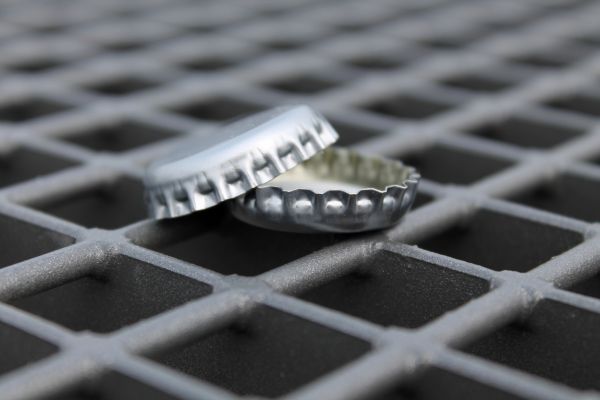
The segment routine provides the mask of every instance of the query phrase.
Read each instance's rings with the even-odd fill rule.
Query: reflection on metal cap
[[[420,177],[414,168],[406,166],[399,161],[375,157],[364,156],[350,150],[338,148],[330,148],[268,183],[230,202],[232,211],[241,220],[262,227],[284,231],[305,232],[357,232],[385,228],[397,223],[412,205]]]
[[[318,113],[306,105],[276,108],[248,117],[226,126],[221,130],[191,143],[182,151],[151,165],[148,169],[145,178],[147,202],[151,216],[158,219],[177,217],[208,208],[226,200],[236,197],[262,184],[291,169],[332,144],[338,139],[338,135],[330,124]]]

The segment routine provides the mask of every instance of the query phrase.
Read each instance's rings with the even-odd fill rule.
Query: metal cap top
[[[221,202],[238,196],[272,179],[296,166],[332,144],[338,139],[338,135],[330,124],[319,113],[304,105],[276,108],[244,118],[226,126],[214,134],[187,143],[184,149],[149,166],[145,176],[146,192],[146,199],[151,216],[158,219],[177,217],[208,208]]]

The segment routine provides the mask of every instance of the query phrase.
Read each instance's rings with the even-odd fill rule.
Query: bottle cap
[[[146,200],[151,215],[157,219],[177,217],[208,208],[224,201],[241,195],[271,180],[305,161],[332,144],[338,139],[338,134],[322,115],[305,105],[276,108],[244,118],[226,126],[213,134],[191,142],[181,151],[150,165],[145,176]]]
[[[231,208],[234,215],[245,222],[266,228],[284,231],[299,232],[357,232],[385,228],[397,223],[410,208],[414,201],[420,176],[413,167],[406,166],[397,160],[362,155],[351,150],[331,147],[293,169],[231,202]]]

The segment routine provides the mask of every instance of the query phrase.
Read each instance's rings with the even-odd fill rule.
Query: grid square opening
[[[487,292],[489,285],[487,281],[437,265],[388,251],[382,251],[369,259],[353,273],[340,278],[304,293],[301,298],[385,326],[393,325],[409,328],[416,328],[465,303]]]
[[[237,61],[235,59],[217,56],[213,56],[211,57],[203,57],[190,60],[180,63],[185,69],[193,71],[210,72],[219,71],[231,67],[235,65]]]
[[[36,58],[25,60],[7,65],[7,68],[11,71],[22,73],[36,73],[45,72],[59,67],[65,64],[64,62],[58,59],[47,57],[44,58]]]
[[[113,52],[126,52],[140,50],[148,45],[146,41],[140,38],[122,38],[119,40],[110,41],[102,43],[102,47],[107,50]]]
[[[218,24],[213,25],[211,24],[197,23],[199,24],[185,24],[185,25],[184,29],[189,32],[195,34],[208,34],[213,32],[217,30],[222,26]]]
[[[556,57],[556,56],[551,53],[547,53],[535,53],[517,56],[510,58],[510,61],[517,64],[521,64],[534,67],[543,68],[561,68],[569,64],[570,62]]]
[[[30,97],[32,98],[18,100],[0,105],[0,121],[15,123],[20,123],[55,114],[65,111],[72,108],[64,104],[48,99],[40,97]]]
[[[445,50],[451,50],[469,45],[477,40],[481,39],[482,35],[480,33],[478,34],[466,32],[462,32],[459,34],[451,34],[432,36],[428,38],[425,38],[418,40],[418,44],[436,49]]]
[[[340,21],[340,22],[335,24],[335,28],[341,32],[343,33],[347,32],[349,33],[358,32],[362,30],[366,29],[369,27],[369,23],[362,22],[351,22]]]
[[[477,127],[469,131],[470,134],[481,137],[506,143],[528,148],[540,148],[545,149],[555,147],[575,138],[582,133],[579,129],[563,125],[552,123],[538,119],[534,119],[521,116],[516,116],[494,123],[492,123]]]
[[[600,32],[596,32],[594,33],[590,33],[577,36],[576,36],[572,38],[576,43],[580,43],[586,46],[600,46]]]
[[[335,145],[342,146],[347,146],[370,139],[382,134],[383,132],[377,130],[371,127],[334,121],[330,121],[335,129],[339,134],[339,138]]]
[[[68,24],[56,23],[51,22],[48,24],[35,26],[30,28],[36,32],[37,32],[45,34],[51,34],[60,33],[62,32],[70,26]]]
[[[578,282],[571,286],[565,289],[566,290],[580,294],[600,299],[600,273],[598,273],[593,276],[582,281]]]
[[[171,108],[171,111],[193,118],[198,119],[214,121],[226,121],[236,117],[261,111],[264,107],[240,100],[228,97],[219,97],[203,101],[190,103]]]
[[[114,96],[122,96],[132,94],[137,92],[154,88],[158,86],[158,82],[137,76],[123,76],[117,78],[85,86],[86,89],[103,95]]]
[[[358,339],[275,309],[265,306],[258,306],[250,315],[226,328],[196,342],[152,356],[154,360],[178,370],[205,380],[241,395],[255,395],[269,397],[277,397],[326,374],[362,355],[369,350],[370,345]]]
[[[431,196],[420,191],[418,191],[415,199],[411,208],[411,210],[414,210],[429,203],[435,199]]]
[[[10,300],[9,304],[41,317],[55,322],[75,331],[86,330],[103,333],[110,332],[167,310],[210,293],[210,286],[170,271],[121,255],[117,255],[94,261],[97,265],[93,273],[84,277],[26,297]]]
[[[143,201],[143,187],[139,181],[130,178],[122,177],[112,182],[69,194],[65,197],[48,200],[42,199],[28,205],[42,211],[87,227],[95,227],[107,229],[115,229],[146,218],[146,207]]]
[[[380,71],[391,70],[399,68],[406,64],[407,60],[387,54],[373,54],[365,56],[366,55],[357,56],[346,61],[347,64],[353,67],[370,70]]]
[[[57,347],[12,326],[0,322],[0,351],[2,355],[0,358],[0,375],[18,368],[50,356],[58,350]]]
[[[487,384],[458,374],[441,368],[431,367],[416,377],[399,386],[380,395],[375,395],[371,400],[428,400],[443,399],[452,400],[475,399],[506,400],[526,400],[525,397],[517,396]]]
[[[567,173],[558,176],[550,182],[538,186],[516,196],[512,198],[513,201],[533,207],[591,222],[596,222],[600,221],[600,210],[597,206],[600,201],[600,181],[582,176]]]
[[[346,239],[348,235],[319,234],[309,235],[278,232],[255,227],[239,221],[227,214],[225,208],[206,210],[200,216],[193,215],[170,221],[158,222],[157,226],[161,231],[162,240],[152,243],[140,243],[148,248],[226,275],[233,274],[252,276],[260,274],[318,250]]]
[[[401,157],[401,160],[407,164],[417,168],[423,178],[446,184],[453,184],[468,185],[499,172],[512,164],[510,161],[494,157],[489,155],[485,155],[454,147],[449,147],[441,145],[434,145],[421,152],[411,154]]]
[[[441,81],[442,84],[448,86],[470,91],[484,93],[490,93],[499,92],[514,86],[514,83],[494,78],[491,76],[475,73],[470,73],[451,77]]]
[[[465,351],[494,361],[580,389],[600,390],[597,372],[600,367],[600,349],[597,345],[597,338],[600,333],[600,316],[595,313],[551,300],[542,300],[525,321],[511,324],[466,347]]]
[[[592,53],[592,48],[585,46],[579,46],[571,43],[559,48],[554,47],[549,49],[534,51],[528,54],[523,54],[509,58],[512,62],[529,66],[543,68],[562,68],[574,63],[582,61]]]
[[[419,120],[426,119],[447,111],[451,109],[451,105],[436,100],[423,98],[416,95],[405,94],[377,101],[363,106],[364,109],[377,113],[397,118],[411,120]]]
[[[496,270],[513,270],[521,272],[525,272],[539,265],[581,243],[583,238],[579,233],[540,223],[488,210],[480,210],[468,220],[445,231],[431,238],[418,242],[419,247]]]
[[[278,39],[273,39],[266,41],[260,44],[273,50],[280,51],[290,51],[295,50],[309,43],[308,41],[300,39],[286,38],[280,38]]]
[[[65,141],[97,151],[112,152],[122,152],[170,138],[176,135],[176,132],[153,125],[134,120],[129,120],[125,119],[114,123],[95,126],[81,132],[74,133],[61,139]]]
[[[175,397],[147,384],[117,372],[110,372],[104,374],[99,378],[94,379],[68,391],[47,397],[44,397],[40,400],[98,400],[121,399],[167,400],[181,400],[181,397]]]
[[[4,155],[0,156],[0,187],[4,187],[23,182],[44,175],[56,172],[75,165],[77,163],[48,154],[37,151],[29,148],[20,147]]]
[[[0,254],[0,268],[20,262],[58,249],[72,244],[75,240],[68,236],[19,220],[0,214],[0,246],[3,250]]]
[[[525,13],[499,14],[494,16],[490,15],[490,18],[485,20],[485,26],[490,32],[495,31],[500,31],[513,30],[518,29],[526,24],[530,23],[540,16],[542,12],[540,11],[536,13]]]
[[[573,112],[595,117],[600,117],[600,98],[584,93],[578,93],[551,100],[545,103],[549,107],[565,111]]]
[[[336,87],[338,83],[328,79],[319,76],[308,74],[292,77],[267,83],[266,86],[280,91],[298,94],[316,94]]]

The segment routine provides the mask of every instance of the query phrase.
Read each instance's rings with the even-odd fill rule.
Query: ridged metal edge
[[[350,180],[359,176],[363,179],[369,179],[369,173],[375,180],[382,168],[386,168],[388,173],[394,170],[397,176],[403,176],[397,184],[390,184],[381,189],[368,187],[355,193],[349,193],[342,190],[332,190],[319,193],[309,189],[301,189],[287,190],[274,184],[261,186],[243,196],[238,197],[231,204],[232,212],[243,221],[266,228],[286,231],[303,232],[355,232],[386,228],[397,223],[410,208],[415,198],[420,176],[413,167],[406,166],[400,161],[360,155],[350,150],[338,148],[330,148],[300,166],[314,168],[322,177],[338,176],[343,173]]]
[[[269,142],[265,145],[259,145],[235,160],[229,160],[218,168],[202,171],[197,174],[152,187],[147,186],[145,195],[150,215],[156,219],[174,218],[212,207],[221,202],[237,197],[254,188],[271,180],[310,158],[335,142],[340,137],[327,120],[312,109],[312,120],[297,122],[296,134],[290,135],[278,143]]]

